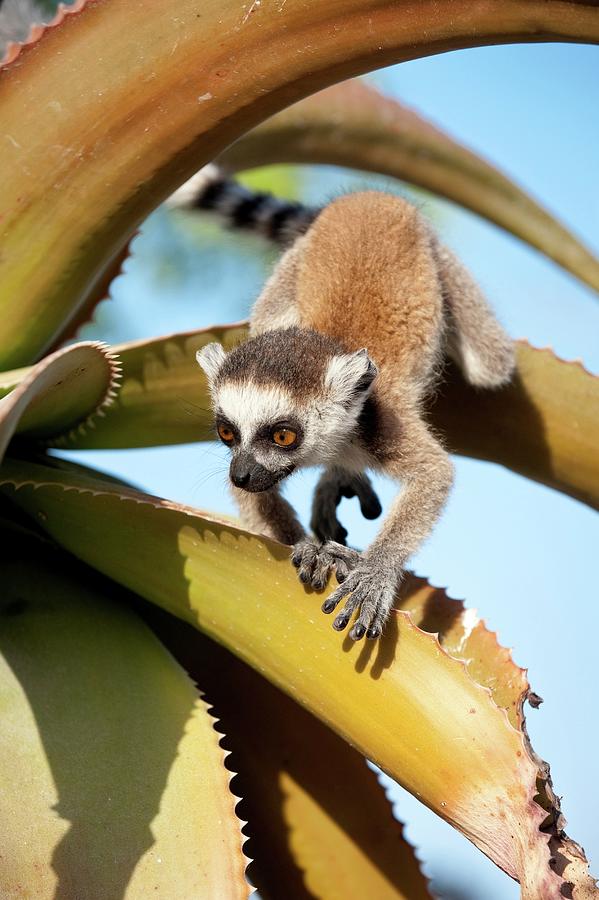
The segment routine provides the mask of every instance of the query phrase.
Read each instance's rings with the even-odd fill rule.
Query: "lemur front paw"
[[[374,639],[379,637],[393,604],[398,582],[393,578],[389,579],[388,574],[380,572],[377,568],[369,566],[363,560],[361,565],[354,569],[344,581],[323,604],[322,611],[328,614],[332,613],[341,601],[349,595],[342,610],[335,618],[332,626],[339,631],[344,630],[355,610],[359,610],[357,618],[348,636],[355,641],[359,640],[366,634],[367,638]]]
[[[298,570],[298,574],[301,581],[306,584],[310,584],[315,590],[323,590],[331,573],[335,569],[337,581],[341,584],[348,576],[351,570],[355,568],[361,560],[361,556],[358,552],[333,541],[326,541],[322,543],[317,543],[309,539],[304,539],[294,546],[291,559],[293,564]]]
[[[325,480],[317,489],[314,497],[311,521],[311,528],[315,535],[322,541],[333,541],[343,545],[348,534],[337,518],[336,511],[343,497],[349,498],[358,497],[362,514],[366,519],[375,519],[381,514],[382,508],[377,495],[373,488],[369,479],[365,474],[353,475],[343,473],[337,480]]]

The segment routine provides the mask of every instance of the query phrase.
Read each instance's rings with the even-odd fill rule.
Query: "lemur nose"
[[[242,488],[247,487],[251,481],[252,472],[255,468],[256,462],[252,455],[246,451],[241,451],[231,460],[230,471],[230,477],[232,482],[235,487]]]
[[[231,479],[233,483],[236,487],[243,487],[247,485],[250,479],[250,471],[243,471],[241,472],[231,472]]]

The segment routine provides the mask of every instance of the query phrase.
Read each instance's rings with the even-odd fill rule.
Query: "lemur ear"
[[[367,396],[378,373],[378,369],[369,356],[367,350],[363,348],[357,352],[335,356],[329,362],[325,375],[325,386],[333,395],[335,401],[350,407],[357,400],[363,400]]]
[[[210,384],[214,381],[222,364],[227,356],[223,348],[217,341],[203,346],[196,354],[196,360],[205,373]]]

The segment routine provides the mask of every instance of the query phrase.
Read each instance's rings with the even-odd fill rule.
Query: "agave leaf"
[[[94,342],[82,342],[56,352],[28,370],[0,373],[0,461],[10,440],[15,433],[34,438],[64,435],[65,440],[76,433],[83,434],[89,427],[93,428],[96,420],[114,400],[120,379],[120,366],[117,358],[105,345]]]
[[[55,27],[37,30],[34,41],[11,54],[0,73],[0,116],[4,136],[0,144],[0,171],[10,173],[2,192],[3,253],[0,262],[0,309],[5,339],[0,352],[0,367],[24,366],[39,356],[74,317],[141,221],[178,186],[244,132],[286,106],[319,89],[372,68],[448,50],[491,43],[546,40],[599,41],[599,16],[595,3],[563,0],[510,0],[495,4],[482,0],[441,0],[435,3],[407,0],[399,8],[395,0],[272,0],[240,4],[239,0],[205,0],[199,12],[197,0],[179,0],[175,15],[171,2],[159,0],[149,4],[118,0],[99,3],[80,0]]]
[[[215,638],[289,694],[465,834],[498,865],[522,883],[522,897],[560,900],[568,890],[574,898],[599,897],[580,848],[563,834],[559,808],[548,780],[548,769],[532,751],[524,731],[514,727],[500,696],[471,675],[461,654],[473,634],[468,621],[454,655],[445,652],[437,637],[417,628],[409,612],[398,608],[380,642],[356,646],[333,630],[320,612],[322,598],[304,591],[289,563],[289,549],[183,507],[77,473],[9,460],[2,471],[2,490],[65,548],[119,582]],[[515,669],[508,655],[493,651],[494,680],[511,694]]]
[[[538,350],[523,342],[517,342],[517,373],[511,385],[500,391],[475,391],[467,385],[455,369],[450,369],[439,390],[432,411],[433,424],[445,433],[450,449],[460,454],[490,460],[577,498],[595,507],[599,507],[599,460],[596,449],[599,444],[599,379],[585,370],[578,362],[562,362],[550,349]],[[242,323],[115,346],[123,367],[123,385],[118,397],[95,427],[60,438],[61,444],[72,449],[130,447],[191,442],[212,436],[210,401],[203,376],[194,359],[197,348],[216,339],[228,349],[246,336],[246,327]]]
[[[234,788],[243,798],[238,809],[248,823],[243,831],[250,837],[246,848],[252,859],[248,874],[264,900],[292,897],[296,900],[362,900],[368,896],[382,900],[424,900],[431,897],[412,847],[408,844],[374,773],[367,766],[363,757],[321,722],[231,654],[184,623],[149,609],[149,620],[160,638],[202,688],[227,736],[226,741],[236,773]]]
[[[486,218],[532,245],[593,288],[599,291],[599,260],[566,228],[500,171],[407,107],[361,82],[355,80],[328,88],[291,106],[247,133],[220,156],[219,163],[233,171],[278,163],[324,163],[379,173],[405,180],[460,204]]]
[[[230,777],[210,713],[187,676],[141,620],[116,599],[120,591],[39,538],[1,528],[2,582],[0,644],[0,768],[4,774],[0,802],[0,879],[2,898],[84,897],[88,900],[104,900],[109,897],[143,900],[151,896],[237,900],[248,896],[240,823],[234,812],[236,800],[229,788]]]
[[[535,349],[522,340],[517,346],[517,372],[511,384],[504,390],[493,392],[475,391],[466,387],[461,378],[454,376],[441,386],[432,414],[434,423],[447,434],[448,444],[454,452],[499,463],[523,475],[564,492],[599,509],[599,378],[585,369],[580,362],[564,362],[549,349]]]
[[[102,277],[95,285],[93,290],[87,295],[84,303],[77,311],[75,317],[66,322],[63,328],[55,336],[51,349],[58,349],[64,342],[76,338],[81,328],[86,324],[92,321],[97,306],[103,301],[111,297],[111,288],[114,281],[124,273],[125,264],[132,254],[132,243],[137,235],[137,231],[126,244],[104,272]]]

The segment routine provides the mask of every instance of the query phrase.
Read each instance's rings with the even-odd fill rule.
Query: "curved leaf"
[[[248,874],[263,898],[305,900],[363,900],[370,897],[380,900],[425,900],[431,897],[413,850],[403,836],[401,824],[394,819],[383,789],[361,755],[300,706],[223,648],[177,620],[148,609],[149,620],[159,637],[201,686],[227,736],[223,743],[231,749],[236,775],[233,786],[243,797],[238,810],[247,821],[248,851],[252,859]]]
[[[13,434],[21,434],[31,438],[54,437],[56,443],[94,427],[96,418],[101,417],[115,398],[120,378],[119,359],[103,344],[92,342],[82,342],[56,352],[30,369],[0,373],[0,461]]]
[[[599,458],[596,449],[599,444],[599,378],[586,371],[579,363],[562,361],[551,351],[532,348],[525,342],[517,342],[517,371],[512,383],[500,391],[476,391],[465,383],[455,368],[448,368],[431,410],[432,423],[443,432],[450,449],[460,454],[493,461],[599,508]],[[202,440],[213,436],[210,403],[204,377],[195,361],[196,349],[216,339],[228,349],[246,337],[246,325],[236,324],[115,346],[123,367],[123,387],[113,404],[93,430],[73,433],[64,445],[72,449],[145,446]]]
[[[432,412],[433,423],[445,432],[450,449],[458,453],[499,463],[519,473],[570,495],[598,509],[599,507],[599,377],[590,373],[578,362],[567,362],[560,359],[549,349],[536,349],[524,342],[517,342],[517,371],[510,385],[500,391],[473,391],[456,372],[441,385]]]
[[[599,260],[566,228],[500,171],[407,107],[359,81],[351,81],[331,87],[291,106],[249,132],[225,151],[217,161],[231,171],[278,163],[324,163],[369,171],[405,180],[462,205],[486,218],[532,245],[593,288],[599,291]]]
[[[599,41],[599,16],[595,3],[570,0],[439,0],[435,2],[383,0],[273,0],[242,3],[232,0],[179,0],[175,16],[170,0],[141,3],[119,0],[103,3],[79,1],[57,26],[43,30],[40,39],[14,54],[0,72],[0,117],[4,132],[0,145],[0,170],[12,176],[2,185],[1,210],[3,253],[0,262],[0,308],[5,339],[0,350],[0,367],[21,366],[38,357],[71,321],[140,222],[183,181],[251,127],[291,103],[330,84],[375,67],[457,48],[504,42],[550,40]]]
[[[566,890],[575,898],[599,896],[588,871],[582,850],[564,835],[558,804],[552,791],[547,768],[532,751],[525,732],[514,727],[504,706],[503,691],[513,698],[514,666],[505,652],[493,648],[492,663],[499,694],[475,679],[464,661],[471,658],[472,622],[462,620],[463,637],[450,656],[435,636],[419,629],[401,605],[379,642],[356,645],[333,630],[320,612],[322,598],[303,590],[288,560],[289,549],[179,506],[93,477],[12,461],[3,468],[1,488],[67,549],[119,582],[206,632],[295,698],[448,821],[457,827],[504,870],[521,881],[523,898],[562,900]],[[428,592],[425,609],[434,601],[435,590],[408,583],[406,590]]]
[[[4,774],[0,799],[0,879],[2,897],[66,898],[146,900],[149,896],[235,900],[248,897],[241,833],[221,747],[206,705],[187,676],[137,616],[113,599],[119,590],[38,539],[1,528],[2,582],[0,644],[0,768]]]

